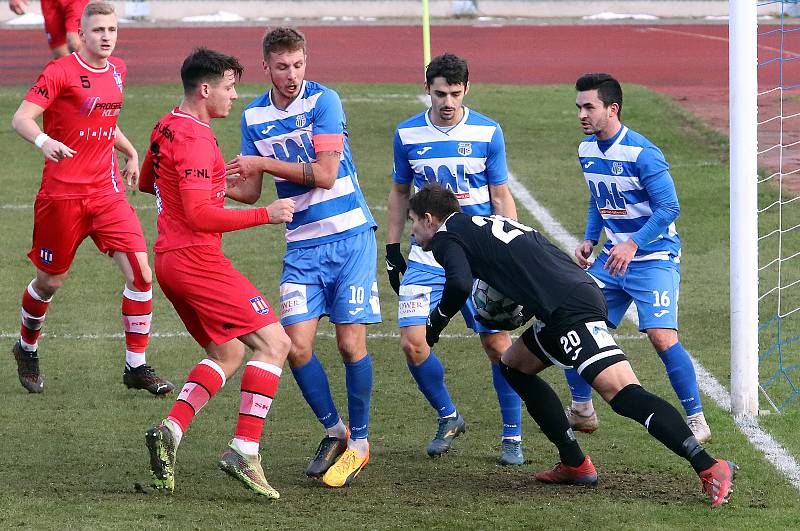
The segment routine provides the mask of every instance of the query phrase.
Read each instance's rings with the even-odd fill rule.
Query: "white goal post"
[[[757,192],[758,173],[757,160],[758,95],[757,66],[757,3],[752,0],[729,0],[729,15],[730,193],[730,303],[731,351],[731,408],[734,415],[756,415],[758,411],[758,305],[758,251]]]

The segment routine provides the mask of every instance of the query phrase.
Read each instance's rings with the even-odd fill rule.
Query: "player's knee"
[[[271,355],[277,359],[284,360],[286,359],[292,346],[291,340],[287,334],[281,331],[283,333],[277,334],[270,338],[269,347]]]
[[[338,340],[337,342],[339,351],[342,357],[345,362],[353,362],[357,361],[367,353],[365,342],[352,339],[347,340]]]
[[[678,342],[678,334],[676,330],[670,329],[648,329],[647,332],[648,337],[655,350],[660,353],[666,351]]]
[[[413,336],[401,334],[401,341],[400,339],[401,348],[405,355],[408,363],[415,365],[418,365],[423,362],[429,356],[429,349],[425,341]]]
[[[481,340],[484,350],[491,361],[496,362],[500,361],[503,353],[511,346],[511,341],[509,335],[506,333],[498,333],[494,334],[481,334]]]
[[[58,289],[62,287],[66,279],[67,275],[66,273],[59,275],[39,275],[38,274],[33,286],[36,293],[42,297],[42,299],[50,299]]]

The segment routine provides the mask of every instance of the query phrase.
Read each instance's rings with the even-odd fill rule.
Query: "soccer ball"
[[[523,307],[513,300],[492,287],[482,280],[476,279],[473,284],[471,297],[478,314],[484,319],[488,321],[513,324],[518,321],[523,309]],[[513,327],[520,326],[521,323]]]

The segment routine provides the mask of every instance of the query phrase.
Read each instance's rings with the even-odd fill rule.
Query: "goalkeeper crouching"
[[[446,279],[440,304],[430,312],[426,329],[426,340],[431,347],[438,341],[440,334],[470,295],[473,278],[479,278],[523,306],[522,313],[507,322],[487,322],[492,329],[508,329],[520,326],[533,316],[537,318],[500,358],[503,375],[525,403],[529,413],[559,452],[560,461],[553,469],[537,473],[535,479],[547,483],[594,485],[599,479],[589,456],[583,453],[569,424],[558,396],[537,374],[551,365],[575,369],[611,406],[615,412],[643,424],[650,434],[673,452],[687,460],[700,478],[703,489],[710,498],[713,508],[726,502],[732,490],[732,483],[738,467],[732,462],[711,457],[694,436],[678,411],[666,401],[646,391],[640,384],[625,355],[608,331],[606,302],[601,291],[590,276],[534,229],[500,216],[470,216],[463,214],[453,193],[434,183],[425,186],[409,200],[409,213],[416,242],[425,250],[430,250],[445,272]]]

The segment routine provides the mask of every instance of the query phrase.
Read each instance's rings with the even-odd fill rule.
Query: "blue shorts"
[[[614,328],[618,325],[631,303],[635,302],[638,314],[640,332],[651,328],[678,329],[678,302],[680,278],[680,265],[670,260],[653,260],[630,263],[624,275],[612,277],[604,268],[608,255],[602,253],[587,271],[594,279],[603,292],[608,306],[608,321]]]
[[[441,300],[445,279],[444,275],[417,268],[410,265],[401,281],[398,314],[398,323],[400,328],[419,325],[425,325],[430,312]],[[466,325],[476,333],[494,333],[498,331],[486,328],[475,320],[476,311],[471,296],[460,310]]]
[[[285,326],[327,315],[333,324],[374,323],[381,322],[378,290],[376,278],[377,243],[374,230],[368,230],[350,237],[312,247],[287,250],[284,259],[280,290],[281,324]]]

